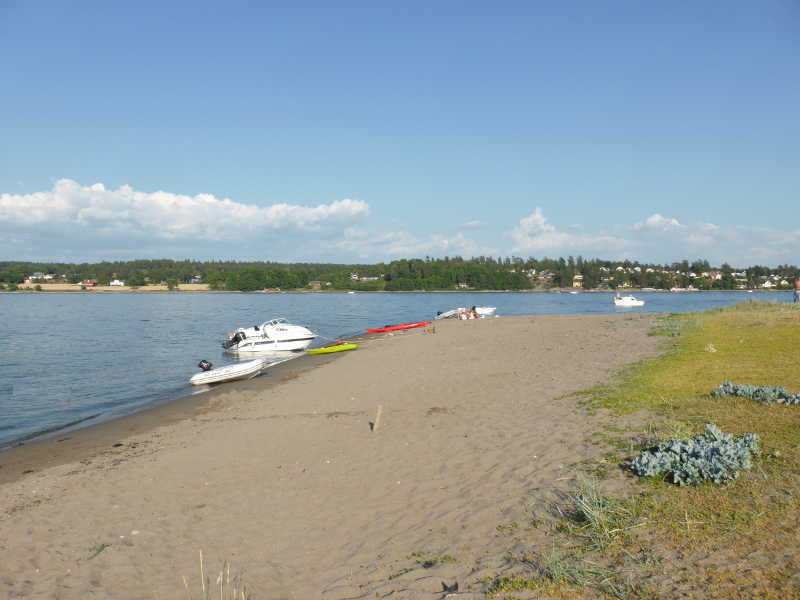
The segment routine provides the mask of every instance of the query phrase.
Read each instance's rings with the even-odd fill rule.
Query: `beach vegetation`
[[[111,544],[105,543],[96,543],[90,550],[87,560],[91,560],[97,556],[107,548],[111,546]]]
[[[511,574],[485,578],[481,581],[489,598],[516,599],[521,592],[525,598],[551,598],[570,599],[592,597],[620,599],[649,599],[658,597],[650,587],[626,580],[621,572],[607,568],[585,556],[580,556],[568,551],[564,552],[553,550],[542,554],[530,554],[514,555],[509,558],[509,565],[516,571]],[[587,590],[591,590],[591,596],[587,596]]]
[[[631,461],[630,467],[632,472],[642,477],[659,476],[680,486],[698,485],[705,480],[720,484],[737,479],[740,471],[751,467],[751,457],[759,454],[757,434],[745,433],[738,437],[724,433],[712,424],[707,424],[704,432],[688,439],[672,438],[653,447],[645,449]]]
[[[637,493],[618,502],[626,512],[611,511],[610,519],[635,517],[621,533],[615,520],[604,521],[591,515],[607,506],[581,493],[577,494],[584,524],[562,522],[561,532],[580,542],[578,556],[588,548],[599,555],[594,559],[613,570],[629,570],[633,579],[657,581],[668,571],[681,573],[680,589],[688,596],[706,593],[719,598],[787,598],[796,595],[800,556],[795,540],[800,528],[797,513],[800,481],[800,412],[789,401],[800,389],[800,365],[795,356],[800,333],[800,311],[791,305],[774,303],[746,303],[693,315],[669,315],[657,329],[666,336],[666,353],[623,370],[614,383],[597,387],[582,397],[584,407],[616,416],[616,427],[626,422],[626,415],[637,411],[651,416],[644,432],[633,427],[616,433],[615,455],[624,454],[626,444],[630,450],[624,460],[635,472],[638,452],[668,444],[738,442],[748,456],[734,451],[727,459],[741,467],[750,464],[735,480],[727,470],[712,471],[726,484],[707,483],[675,487],[675,474],[630,480],[638,484]],[[699,471],[686,477],[687,483],[700,483]],[[728,452],[720,447],[712,452],[715,460]],[[754,439],[757,434],[760,455],[756,457]],[[702,566],[693,565],[698,556],[704,557]],[[617,539],[604,535],[613,531]],[[706,350],[710,343],[717,351]]]
[[[425,558],[420,558],[416,561],[421,567],[425,569],[429,569],[441,564],[453,563],[458,562],[456,558],[449,554],[445,554],[443,555],[432,556]]]
[[[231,570],[231,565],[228,561],[224,561],[222,567],[218,573],[211,574],[207,573],[204,564],[202,549],[200,554],[200,579],[198,600],[210,600],[214,599],[225,600],[253,600],[253,597],[245,584],[241,573]],[[198,585],[192,586],[184,575],[182,581],[186,592],[187,600],[194,600],[193,589],[197,589]],[[213,574],[217,576],[212,580]]]
[[[571,534],[579,536],[585,539],[589,546],[597,550],[604,550],[616,541],[630,528],[634,525],[635,513],[622,502],[612,499],[601,492],[597,479],[588,479],[582,481],[577,492],[570,496],[571,504],[566,507],[558,507],[562,517],[561,527]]]

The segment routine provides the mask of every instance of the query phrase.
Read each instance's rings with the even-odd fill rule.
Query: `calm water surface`
[[[203,357],[220,366],[238,360],[223,352],[219,342],[232,330],[278,317],[306,326],[321,336],[316,345],[323,345],[327,340],[355,335],[373,326],[430,319],[438,312],[459,306],[484,305],[497,306],[497,315],[594,314],[621,312],[694,312],[751,300],[789,302],[790,292],[649,293],[640,295],[647,301],[644,308],[616,309],[609,293],[524,293],[292,294],[174,293],[57,294],[0,294],[0,447],[6,446],[13,441],[94,416],[84,424],[95,424],[192,393],[188,380]]]

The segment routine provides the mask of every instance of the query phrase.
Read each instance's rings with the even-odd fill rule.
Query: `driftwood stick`
[[[377,430],[379,426],[382,413],[382,405],[378,405],[376,416],[374,422],[371,424],[372,428],[371,426],[372,431],[376,431]]]

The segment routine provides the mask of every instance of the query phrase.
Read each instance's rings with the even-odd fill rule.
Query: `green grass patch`
[[[755,590],[762,590],[765,598],[783,598],[792,587],[792,577],[800,568],[800,555],[795,547],[800,524],[798,509],[800,495],[800,406],[764,405],[745,398],[709,396],[712,389],[724,381],[755,385],[782,385],[794,393],[800,390],[800,311],[787,304],[745,303],[696,315],[670,315],[657,327],[657,333],[668,337],[669,350],[665,355],[633,365],[621,373],[615,384],[598,387],[585,394],[582,402],[589,408],[603,408],[619,415],[643,410],[658,414],[660,423],[648,426],[648,432],[630,432],[642,440],[662,440],[672,437],[685,438],[702,431],[704,423],[715,423],[724,431],[737,435],[752,431],[760,436],[763,456],[736,481],[726,485],[706,484],[681,489],[659,480],[642,481],[642,492],[628,508],[647,521],[650,538],[680,554],[720,552],[719,565],[711,563],[696,574],[698,586],[708,586],[709,579],[717,582],[719,597],[754,597]],[[775,558],[763,561],[762,569],[734,569],[731,564],[755,554]]]

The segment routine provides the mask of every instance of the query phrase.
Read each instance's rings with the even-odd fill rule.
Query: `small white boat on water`
[[[205,361],[201,361],[200,365],[207,364],[208,369],[196,374],[190,378],[191,385],[204,385],[252,378],[260,374],[267,364],[266,359],[256,359],[213,369],[210,364]]]
[[[615,306],[620,307],[634,307],[643,306],[646,302],[631,295],[626,295],[624,296],[614,296],[614,302]]]
[[[496,316],[496,307],[480,306],[474,306],[476,307],[468,308],[460,307],[447,311],[438,313],[435,319],[438,320],[450,318],[454,318],[462,320],[478,318],[487,318]],[[473,308],[477,314],[476,318],[473,312]]]
[[[317,336],[311,331],[303,326],[290,324],[283,318],[276,318],[258,325],[247,328],[239,328],[229,336],[222,344],[226,351],[233,353],[249,353],[287,351],[301,351],[306,349]]]

